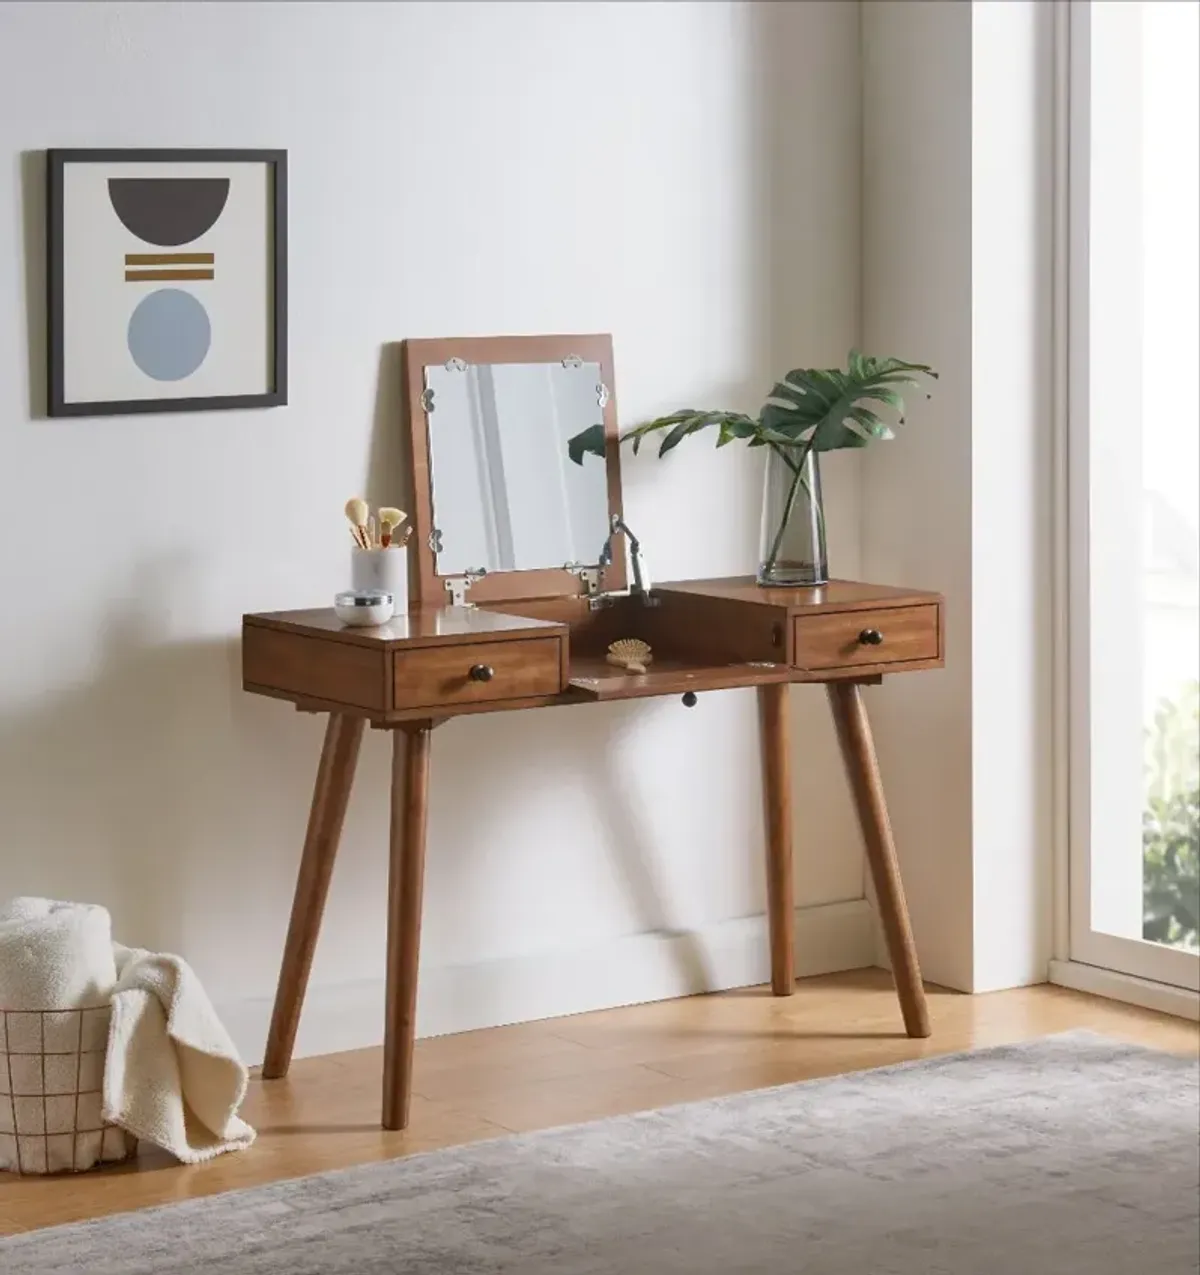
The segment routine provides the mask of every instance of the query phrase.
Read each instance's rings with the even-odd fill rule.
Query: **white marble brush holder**
[[[351,582],[353,590],[360,592],[375,590],[381,590],[391,594],[394,600],[395,614],[405,614],[407,609],[407,547],[395,547],[364,549],[360,547],[352,547]]]

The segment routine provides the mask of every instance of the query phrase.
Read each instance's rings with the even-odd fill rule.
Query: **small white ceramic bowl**
[[[385,590],[342,591],[334,596],[334,612],[346,626],[363,627],[382,625],[392,618],[394,613],[394,596]]]

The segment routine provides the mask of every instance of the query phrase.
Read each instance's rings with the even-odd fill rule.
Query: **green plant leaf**
[[[892,431],[873,410],[855,404],[847,411],[845,420],[853,421],[864,433],[864,441],[869,442],[872,438],[889,439],[894,436]]]
[[[903,421],[903,399],[893,385],[918,386],[920,375],[934,375],[927,366],[894,359],[875,359],[851,350],[846,371],[794,369],[774,387],[761,415],[764,426],[776,434],[789,436],[798,443],[810,437],[815,451],[864,446],[872,440],[893,438],[893,431],[876,413],[860,405],[871,400],[896,409]]]
[[[653,419],[626,432],[622,437],[623,442],[632,441],[634,454],[638,453],[643,439],[654,432],[671,427],[698,414],[698,409],[689,408],[675,412],[663,417]]]
[[[704,411],[696,409],[684,409],[639,425],[628,431],[621,441],[631,441],[636,455],[647,436],[667,431],[659,447],[659,455],[663,456],[679,444],[685,437],[711,426],[719,427],[717,445],[721,446],[736,438],[752,439],[760,426],[754,418],[741,414],[722,411]]]
[[[883,385],[876,385],[860,394],[860,400],[875,401],[885,404],[902,412],[904,407],[903,397],[896,391]]]
[[[744,414],[687,408],[639,425],[623,434],[622,441],[632,441],[635,454],[649,435],[661,435],[658,455],[663,456],[690,435],[716,425],[716,445],[721,448],[738,439],[752,447],[772,446],[783,455],[803,457],[810,450],[821,451],[864,446],[873,440],[893,438],[892,427],[864,403],[877,403],[897,411],[900,424],[904,422],[904,401],[897,387],[919,388],[922,376],[937,376],[928,366],[892,358],[873,358],[853,349],[848,356],[847,369],[793,369],[774,385],[756,420]]]
[[[716,447],[722,447],[737,439],[754,440],[761,430],[760,424],[751,417],[739,415],[730,415],[720,425]]]
[[[1200,683],[1191,680],[1174,700],[1161,701],[1146,737],[1146,800],[1143,818],[1143,937],[1149,940],[1194,949],[1200,948]]]
[[[604,428],[603,424],[596,424],[588,427],[568,440],[568,454],[570,459],[582,467],[584,455],[591,454],[604,458],[606,453]]]
[[[726,421],[728,414],[721,412],[706,412],[697,414],[675,425],[662,440],[657,454],[661,457],[674,448],[687,436],[711,425],[721,425]]]
[[[793,409],[814,420],[842,396],[846,388],[846,376],[837,369],[794,369],[773,387],[769,401],[773,400],[793,404]]]
[[[777,428],[772,424],[763,423],[759,431],[762,442],[795,451],[807,450],[811,440],[812,428],[806,429],[798,433],[784,428]]]

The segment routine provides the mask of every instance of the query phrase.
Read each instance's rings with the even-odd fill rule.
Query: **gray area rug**
[[[1183,1275],[1200,1270],[1200,1079],[1195,1062],[1074,1033],[1016,1046],[990,1049],[469,1146],[0,1240],[3,1275],[263,1275],[496,1275],[753,1275]]]

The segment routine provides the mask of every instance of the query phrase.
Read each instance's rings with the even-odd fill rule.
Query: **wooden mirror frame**
[[[403,398],[409,444],[416,571],[410,571],[409,596],[413,605],[444,606],[451,601],[444,582],[457,576],[439,575],[430,536],[434,527],[428,415],[422,403],[425,369],[458,358],[469,364],[552,363],[574,356],[586,363],[597,363],[609,395],[603,407],[609,519],[622,513],[618,418],[611,336],[602,334],[413,339],[403,341]],[[488,603],[584,595],[588,591],[582,578],[560,567],[488,573],[470,585],[467,602]],[[626,589],[626,559],[623,534],[614,538],[613,564],[603,569],[601,588],[608,593]]]

